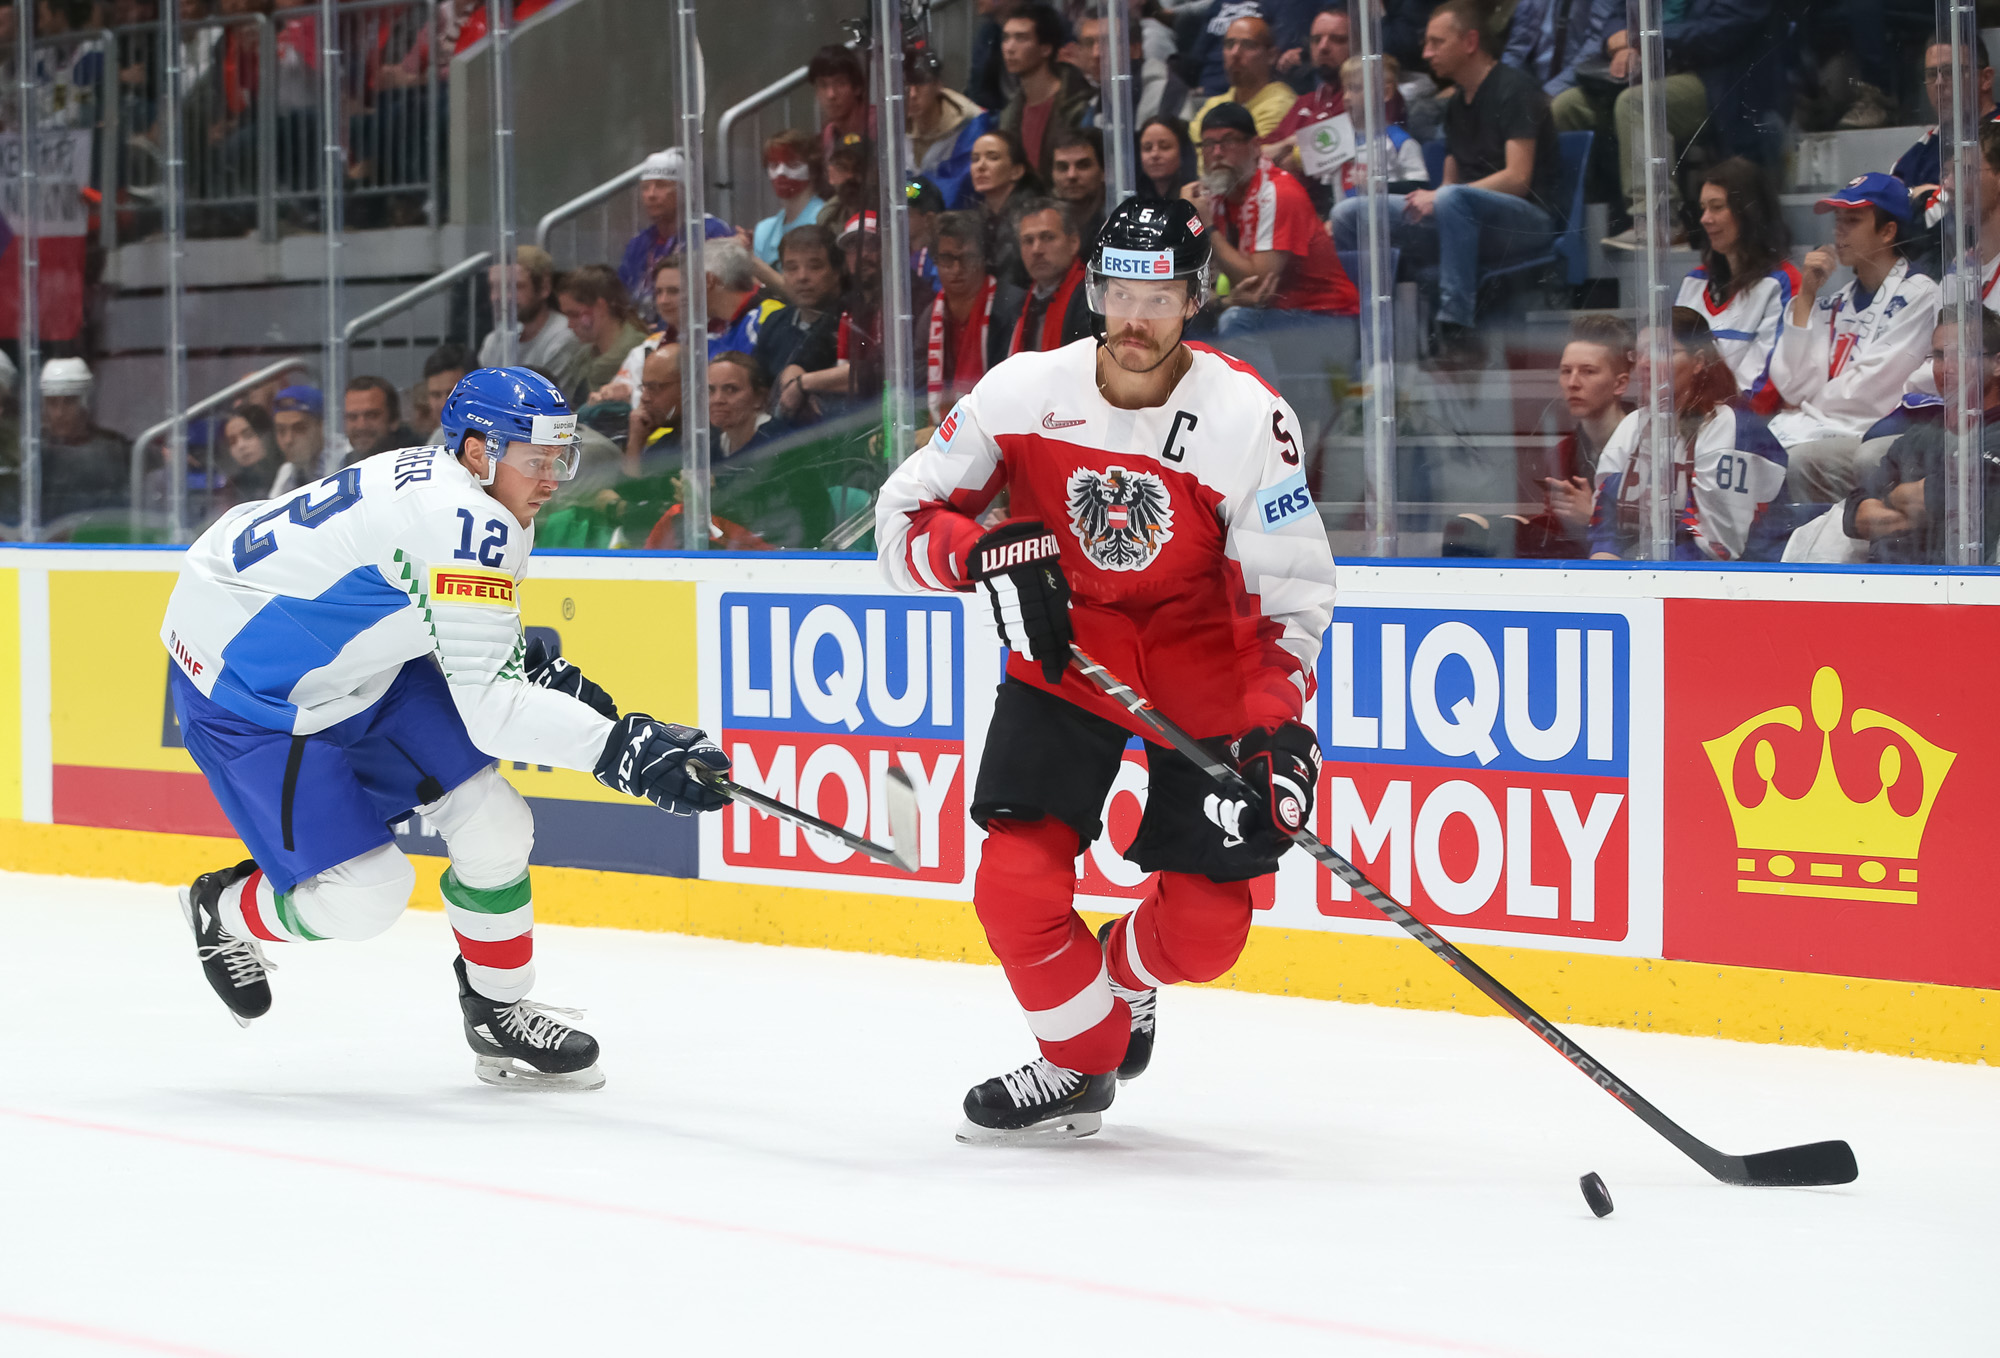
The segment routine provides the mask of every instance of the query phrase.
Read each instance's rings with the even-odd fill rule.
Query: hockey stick
[[[1308,830],[1293,831],[1290,838],[1388,918],[1409,933],[1663,1137],[1722,1183],[1752,1186],[1814,1186],[1844,1184],[1856,1180],[1858,1168],[1851,1148],[1843,1140],[1814,1143],[1743,1156],[1719,1152],[1679,1126],[1453,945],[1424,924]],[[1235,797],[1249,797],[1250,788],[1237,771],[1225,764],[1074,644],[1070,647],[1076,668],[1092,684],[1123,707],[1160,741],[1183,754]]]
[[[917,806],[912,782],[902,768],[887,769],[885,799],[894,848],[887,847],[768,796],[732,782],[696,760],[689,760],[686,767],[699,782],[727,797],[806,830],[829,837],[852,849],[911,874],[919,871]]]

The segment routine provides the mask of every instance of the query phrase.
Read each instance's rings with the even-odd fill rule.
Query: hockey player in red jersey
[[[1247,365],[1181,337],[1208,294],[1210,241],[1190,204],[1126,201],[1110,216],[1090,257],[1087,284],[1098,337],[1007,360],[985,376],[883,488],[876,516],[882,568],[900,588],[988,592],[1010,657],[997,697],[970,813],[986,831],[974,905],[1043,1055],[968,1092],[961,1141],[1081,1136],[1097,1131],[1120,1078],[1136,1077],[1150,1057],[1158,985],[1217,978],[1235,964],[1251,925],[1251,880],[1274,871],[1289,829],[1308,824],[1321,756],[1302,718],[1334,596],[1334,562],[1300,464],[1299,426],[1290,406]],[[1128,859],[1159,874],[1142,904],[1094,937],[1072,906],[1075,857],[1102,832],[1101,812],[1131,733],[1130,718],[1067,667],[1072,639],[1197,737],[1221,744],[1256,792],[1249,804],[1225,800],[1189,759],[1149,744],[1150,798]],[[977,520],[1004,487],[1014,517],[989,530]]]

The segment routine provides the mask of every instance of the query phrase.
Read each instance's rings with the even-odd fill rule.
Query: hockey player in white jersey
[[[1150,1059],[1158,985],[1215,979],[1234,965],[1251,927],[1251,880],[1273,872],[1291,829],[1308,824],[1321,759],[1313,733],[1301,721],[1334,596],[1334,561],[1303,472],[1295,413],[1249,366],[1181,337],[1207,296],[1210,244],[1192,204],[1126,201],[1109,216],[1088,263],[1087,290],[1099,337],[1008,360],[986,375],[884,487],[876,509],[880,565],[902,589],[987,590],[1011,657],[996,700],[970,813],[987,832],[973,895],[978,914],[1043,1056],[968,1092],[960,1138],[975,1142],[1094,1133],[1120,1079],[1136,1076]],[[1250,803],[1224,801],[1194,763],[1166,747],[1148,746],[1149,799],[1129,860],[1159,875],[1144,902],[1094,937],[1072,906],[1074,859],[1102,832],[1101,811],[1132,733],[1131,716],[1066,667],[1072,639],[1197,737],[1221,742],[1256,793]],[[1014,518],[990,531],[978,519],[1004,487]]]
[[[369,939],[389,927],[407,906],[416,876],[388,827],[417,810],[444,838],[451,862],[441,886],[460,956],[453,960],[477,1077],[498,1086],[598,1088],[597,1042],[526,998],[534,978],[529,862],[534,829],[529,805],[495,768],[498,758],[591,771],[606,785],[684,816],[724,804],[685,770],[691,756],[720,771],[728,760],[702,732],[618,710],[609,697],[572,665],[525,645],[515,596],[533,546],[535,514],[576,467],[575,419],[558,388],[524,367],[470,372],[449,395],[440,420],[449,445],[384,452],[279,499],[243,505],[222,516],[188,551],[160,633],[175,663],[170,686],[186,744],[253,858],[200,876],[181,896],[207,979],[241,1025],[267,1012],[271,998],[262,943]]]
[[[1780,498],[1786,478],[1786,452],[1737,389],[1731,368],[1702,315],[1689,307],[1674,307],[1670,316],[1676,423],[1670,445],[1674,461],[1669,483],[1674,560],[1705,561],[1776,560],[1790,524],[1772,519],[1771,505]],[[1607,442],[1596,469],[1596,499],[1590,531],[1594,559],[1631,557],[1639,545],[1652,482],[1647,474],[1649,413],[1642,409],[1628,413]],[[1633,389],[1648,390],[1647,343],[1642,335]]]

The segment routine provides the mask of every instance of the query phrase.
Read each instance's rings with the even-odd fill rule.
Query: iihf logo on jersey
[[[1114,466],[1102,472],[1087,467],[1074,472],[1068,482],[1069,524],[1088,558],[1102,569],[1134,572],[1148,567],[1173,535],[1170,496],[1160,476]]]

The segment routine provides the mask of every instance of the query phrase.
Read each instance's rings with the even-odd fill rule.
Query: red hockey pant
[[[1247,938],[1252,912],[1250,882],[1218,883],[1197,875],[1161,872],[1139,907],[1116,922],[1103,948],[1073,907],[1074,861],[1081,847],[1075,830],[1052,817],[1031,823],[998,817],[990,823],[975,886],[975,906],[992,949],[999,960],[1046,1058],[1058,1065],[1092,1074],[1114,1070],[1124,1057],[1130,1030],[1129,1009],[1110,992],[1109,979],[1134,990],[1216,978],[1234,966]]]

